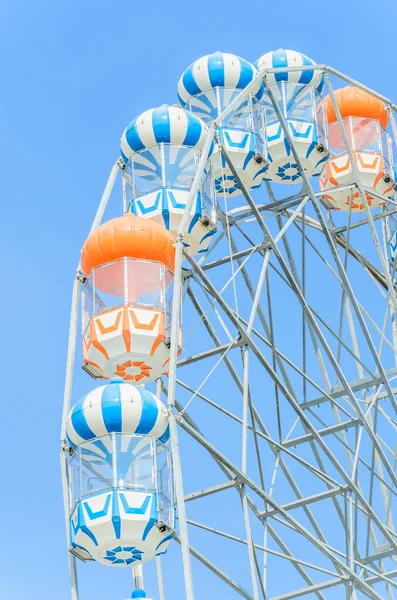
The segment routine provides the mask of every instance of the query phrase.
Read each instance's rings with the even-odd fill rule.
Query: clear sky
[[[71,286],[77,259],[113,162],[117,159],[120,134],[131,119],[147,108],[176,101],[176,84],[181,73],[194,59],[217,50],[235,53],[252,61],[268,51],[281,47],[302,51],[320,63],[329,64],[396,100],[395,53],[395,26],[397,10],[396,0],[380,0],[376,3],[358,0],[258,2],[223,1],[113,2],[106,0],[35,0],[2,0],[0,7],[0,181],[2,214],[1,237],[3,291],[0,298],[2,319],[1,362],[2,366],[1,423],[2,488],[0,494],[0,600],[69,600],[69,589],[59,466],[59,439]],[[131,588],[130,574],[106,571],[105,576],[87,566],[83,586],[87,600],[124,600]],[[87,391],[80,374],[76,391]]]

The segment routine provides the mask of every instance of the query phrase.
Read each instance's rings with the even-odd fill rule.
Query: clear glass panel
[[[360,117],[346,117],[343,121],[348,141],[354,151],[365,151],[377,153],[387,153],[387,149],[383,147],[383,138],[386,138],[386,133],[377,120],[358,118]],[[328,131],[330,148],[337,154],[346,151],[342,133],[337,122],[328,125]]]
[[[253,134],[254,138],[254,142],[255,152],[260,154],[263,155],[265,154],[265,144],[262,136],[260,132],[256,132]]]
[[[318,135],[319,141],[327,147],[329,146],[328,136],[327,132],[328,130],[325,107],[320,94],[316,93],[315,95],[316,103],[316,113],[315,113],[317,125]]]
[[[78,449],[72,456],[69,462],[69,476],[70,484],[69,488],[70,498],[70,504],[71,510],[73,510],[80,497],[80,453]]]
[[[91,285],[89,281],[86,281],[82,290],[82,326],[83,334],[85,333],[87,326],[88,328],[89,321],[93,313],[93,290]]]
[[[214,200],[215,196],[214,187],[214,183],[212,173],[210,169],[207,169],[204,171],[201,188],[202,201],[203,215],[207,215],[211,219],[215,216],[212,214],[215,209],[215,205]]]
[[[273,95],[278,107],[284,118],[294,119],[292,120],[316,121],[316,106],[321,100],[320,96],[311,86],[299,84],[295,84],[282,81],[270,87],[270,90]],[[266,123],[271,124],[279,121],[278,117],[269,94],[265,93],[262,101],[264,106]]]
[[[165,274],[166,272],[165,285],[166,304],[165,307],[165,319],[166,337],[171,337],[171,325],[172,311],[173,289],[173,275],[171,271],[166,267]]]
[[[131,165],[133,176],[134,196],[145,193],[162,186],[162,161],[160,147],[161,146],[157,145],[150,148],[142,150],[134,155],[131,161]]]
[[[162,144],[162,149],[164,157],[165,177],[165,185],[169,187],[178,187],[188,189],[190,189],[195,174],[198,155],[197,149],[183,146],[178,146],[170,144]]]
[[[264,122],[263,117],[263,107],[261,102],[253,98],[252,103],[252,109],[253,125],[254,131],[258,132],[262,131]]]
[[[381,153],[384,159],[384,167],[385,171],[391,175],[393,179],[395,178],[394,173],[393,166],[394,168],[392,146],[391,139],[389,135],[379,124],[380,135],[381,133],[381,139],[380,143],[381,147]]]
[[[265,94],[263,98],[264,113],[265,119],[265,125],[269,126],[275,123],[278,123],[279,121],[277,114],[270,99],[270,97]],[[281,111],[283,111],[283,102],[277,102]]]
[[[110,435],[107,435],[82,444],[79,448],[80,460],[80,497],[87,496],[97,492],[105,490],[112,487],[113,481],[112,459],[113,449],[112,439]]]
[[[153,308],[164,309],[163,279],[164,267],[161,263],[127,258],[126,260],[126,302],[133,305]]]
[[[397,228],[397,214],[396,216],[395,214],[388,217],[389,227],[391,233],[392,233],[393,235]]]
[[[79,500],[98,492],[115,488],[157,492],[158,518],[168,524],[173,525],[173,508],[174,504],[172,466],[172,460],[170,451],[167,446],[149,436],[133,435],[118,433],[112,433],[81,444],[69,461],[71,511]]]
[[[112,433],[81,444],[76,451],[70,462],[70,471],[73,505],[81,498],[91,495],[97,492],[117,487],[131,489],[150,490],[154,491],[156,487],[154,463],[154,439],[148,436],[130,435],[118,433]]]
[[[130,436],[123,434],[114,434],[116,439],[116,470],[117,474],[116,485],[119,487],[134,489],[155,490],[154,453],[153,438],[146,436]]]
[[[382,149],[381,144],[381,140],[382,136],[380,123],[373,120],[368,120],[353,118],[351,118],[352,137],[355,150],[363,150],[367,149],[373,152],[381,152]]]
[[[174,278],[170,270],[166,272],[163,263],[130,258],[124,258],[93,269],[83,288],[83,327],[86,327],[91,316],[118,306],[126,304],[164,310],[165,306],[164,279],[168,287]]]
[[[241,93],[241,89],[217,87],[204,93],[198,94],[189,100],[189,109],[206,123],[210,125],[232,101]],[[238,108],[225,118],[221,125],[225,127],[235,128],[252,131],[252,97],[248,96],[241,104]]]
[[[279,109],[285,118],[287,117],[288,91],[288,86],[286,82],[282,81],[270,87],[270,90]],[[272,100],[269,93],[265,92],[262,100],[264,107],[265,112],[266,124],[272,124],[279,121],[276,110],[273,105]]]
[[[254,98],[252,101],[252,111],[253,125],[254,137],[255,151],[260,154],[265,155],[265,142],[264,129],[265,131],[264,122],[264,113],[262,103]]]
[[[233,111],[227,115],[220,125],[227,127],[251,131],[253,126],[252,119],[252,104],[251,97],[249,96]],[[241,90],[231,89],[225,89],[219,88],[220,112],[222,112],[241,92]]]
[[[173,506],[172,468],[171,460],[171,456],[168,448],[159,442],[157,442],[157,492],[158,514],[158,518],[168,524],[172,524],[173,520],[172,516]]]
[[[95,268],[92,271],[87,281],[92,285],[95,309],[95,312],[100,312],[114,306],[123,304],[124,292],[124,259],[120,259]]]
[[[131,164],[131,160],[126,166],[122,174],[122,185],[123,201],[123,205],[126,209],[128,212],[131,208],[132,201],[134,197],[134,185],[132,169]]]
[[[285,100],[285,110],[287,118],[312,122],[315,121],[315,113],[316,105],[314,91],[311,86],[301,86],[288,84],[288,88],[292,88],[293,90],[288,89],[287,92]]]
[[[216,89],[212,89],[207,92],[202,93],[190,98],[188,106],[189,110],[193,113],[200,117],[205,123],[210,124],[217,117],[219,113],[218,108],[218,103],[217,98]]]

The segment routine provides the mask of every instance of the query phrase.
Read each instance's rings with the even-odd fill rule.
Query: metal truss
[[[266,77],[277,68],[261,73],[214,122],[201,157],[177,237],[169,377],[157,382],[157,394],[168,400],[178,522],[176,542],[180,546],[184,580],[178,596],[168,580],[170,552],[156,562],[159,599],[230,598],[289,600],[294,598],[390,600],[397,596],[397,536],[393,517],[397,499],[397,387],[396,288],[386,249],[389,217],[397,212],[395,200],[388,200],[376,215],[371,213],[332,89],[338,79],[364,89],[387,103],[392,132],[396,143],[395,106],[391,101],[328,66],[316,65],[321,70],[353,168],[354,183],[365,207],[365,215],[329,211],[323,204],[315,180],[308,180]],[[215,131],[226,115],[235,112],[258,79],[262,78],[302,175],[302,189],[291,196],[289,187],[267,183],[253,193],[246,189]],[[217,210],[220,229],[206,257],[193,258],[184,250],[183,237],[211,145],[215,139],[243,192],[241,201],[220,199]],[[78,279],[74,281],[63,421],[70,410],[78,312]],[[114,166],[92,227],[99,225],[120,167]],[[72,600],[79,599],[75,558],[70,554]],[[66,521],[69,516],[65,451],[61,452]],[[183,315],[184,353],[178,357],[179,319]],[[135,570],[136,582],[144,576]]]

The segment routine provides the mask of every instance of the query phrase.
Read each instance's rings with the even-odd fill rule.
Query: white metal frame
[[[331,213],[320,204],[321,193],[316,192],[304,172],[284,118],[267,83],[267,74],[286,69],[270,69],[258,75],[213,124],[201,156],[177,237],[171,334],[169,378],[158,381],[157,392],[167,394],[168,400],[178,522],[177,542],[181,545],[186,600],[195,599],[191,555],[204,565],[238,595],[248,599],[285,600],[313,595],[322,600],[336,589],[339,598],[395,598],[397,585],[397,539],[392,512],[397,495],[397,408],[395,379],[397,375],[396,328],[397,301],[394,272],[390,270],[382,230],[387,230],[387,218],[397,211],[394,200],[376,216],[370,211],[336,101],[330,76],[370,92],[388,106],[395,145],[397,130],[394,116],[397,106],[386,98],[326,65],[291,68],[287,71],[314,69],[321,70],[353,168],[354,181],[365,208],[365,216],[353,222],[351,213],[346,213],[346,225],[335,227]],[[278,200],[270,182],[261,187],[262,204],[247,191],[217,134],[217,125],[235,108],[262,78],[302,175],[303,184],[300,192]],[[239,184],[247,205],[235,210],[217,210],[222,228],[205,258],[194,259],[185,252],[182,240],[214,137]],[[272,296],[269,273],[277,277],[294,297],[302,323],[300,365],[278,347],[272,315]],[[245,535],[244,539],[188,518],[188,504],[206,496],[225,493],[235,489],[241,503]],[[189,542],[189,532],[193,527],[246,547],[250,589],[234,580]],[[178,428],[207,451],[226,478],[219,484],[184,495]],[[241,428],[241,464],[236,464],[210,441],[189,413],[190,402],[203,402]],[[329,277],[340,286],[339,324],[336,331],[312,304],[305,271],[308,251],[315,253]],[[214,343],[207,351],[178,358],[179,328],[183,294],[196,312],[200,323]],[[241,397],[241,417],[200,390],[222,362]],[[279,437],[270,432],[262,408],[255,400],[250,374],[259,368],[274,384],[274,397],[279,423]],[[65,439],[65,423],[71,404],[79,299],[79,278],[74,279],[61,438]],[[268,559],[290,562],[305,586],[269,596]],[[376,323],[358,297],[351,275],[351,268],[359,270],[365,284],[377,291],[384,324]],[[322,502],[331,507],[332,516],[345,532],[344,548],[331,545],[314,509]],[[293,531],[329,564],[328,568],[295,555],[279,531]],[[253,302],[245,316],[223,294],[225,287],[238,285],[243,286]],[[179,377],[186,365],[214,359],[218,362],[210,369],[203,364],[203,384],[197,388]],[[99,226],[122,163],[115,163],[90,231]],[[320,480],[327,489],[316,493],[302,493],[294,465]],[[69,504],[66,451],[62,447],[61,456],[67,538],[69,534]],[[281,400],[294,412],[296,420],[287,436],[281,435]],[[274,498],[278,480],[282,475],[296,499],[280,502]],[[263,443],[274,456],[273,472],[269,486],[264,483]],[[79,600],[77,569],[74,556],[69,555],[72,600]],[[373,250],[369,258],[352,243],[357,231],[364,233]],[[156,559],[160,600],[175,597],[165,589],[160,559]],[[231,276],[222,290],[218,289],[217,271],[230,264]],[[255,255],[262,259],[259,275],[255,283],[249,273],[250,259]],[[221,239],[229,241],[229,255],[210,260]],[[358,374],[353,380],[345,370],[341,356],[347,354]],[[314,354],[323,384],[310,375],[309,363]],[[333,453],[334,443],[342,447],[347,461],[343,464]],[[142,568],[133,568],[136,587],[143,584]],[[185,406],[177,399],[184,390],[193,394]],[[384,364],[383,356],[386,350],[394,356],[394,365]],[[301,380],[304,400],[299,402],[295,379]],[[290,238],[299,231],[302,246],[297,249]],[[380,420],[388,426],[387,439],[382,436]],[[294,514],[295,509],[303,509],[304,520]],[[308,387],[316,389],[315,397],[308,398]],[[260,476],[251,477],[253,461]],[[238,240],[244,239],[248,245],[240,249]],[[240,369],[231,352],[239,354]],[[261,526],[262,538],[258,542],[257,527]],[[322,238],[317,245],[310,233]],[[251,227],[255,226],[257,234],[253,240]],[[255,453],[248,446],[249,438],[254,445]],[[203,297],[209,301],[209,308],[203,305]],[[315,217],[306,214],[310,207]],[[219,332],[228,336],[226,343]],[[313,573],[321,574],[321,582]]]

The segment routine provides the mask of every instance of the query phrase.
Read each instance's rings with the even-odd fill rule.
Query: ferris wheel
[[[281,49],[264,54],[253,64],[236,55],[219,52],[199,58],[181,75],[174,104],[150,109],[133,119],[121,137],[121,156],[112,169],[78,265],[73,291],[63,416],[61,460],[72,600],[85,600],[79,593],[78,574],[87,562],[133,570],[133,598],[208,600],[243,598],[256,600],[396,598],[397,538],[393,515],[397,500],[397,298],[396,294],[397,186],[393,159],[396,143],[395,105],[382,95],[296,51]],[[86,394],[77,399],[72,384],[78,365],[86,372]],[[117,218],[103,220],[108,202],[117,207]],[[122,193],[117,195],[115,183],[119,175]]]

